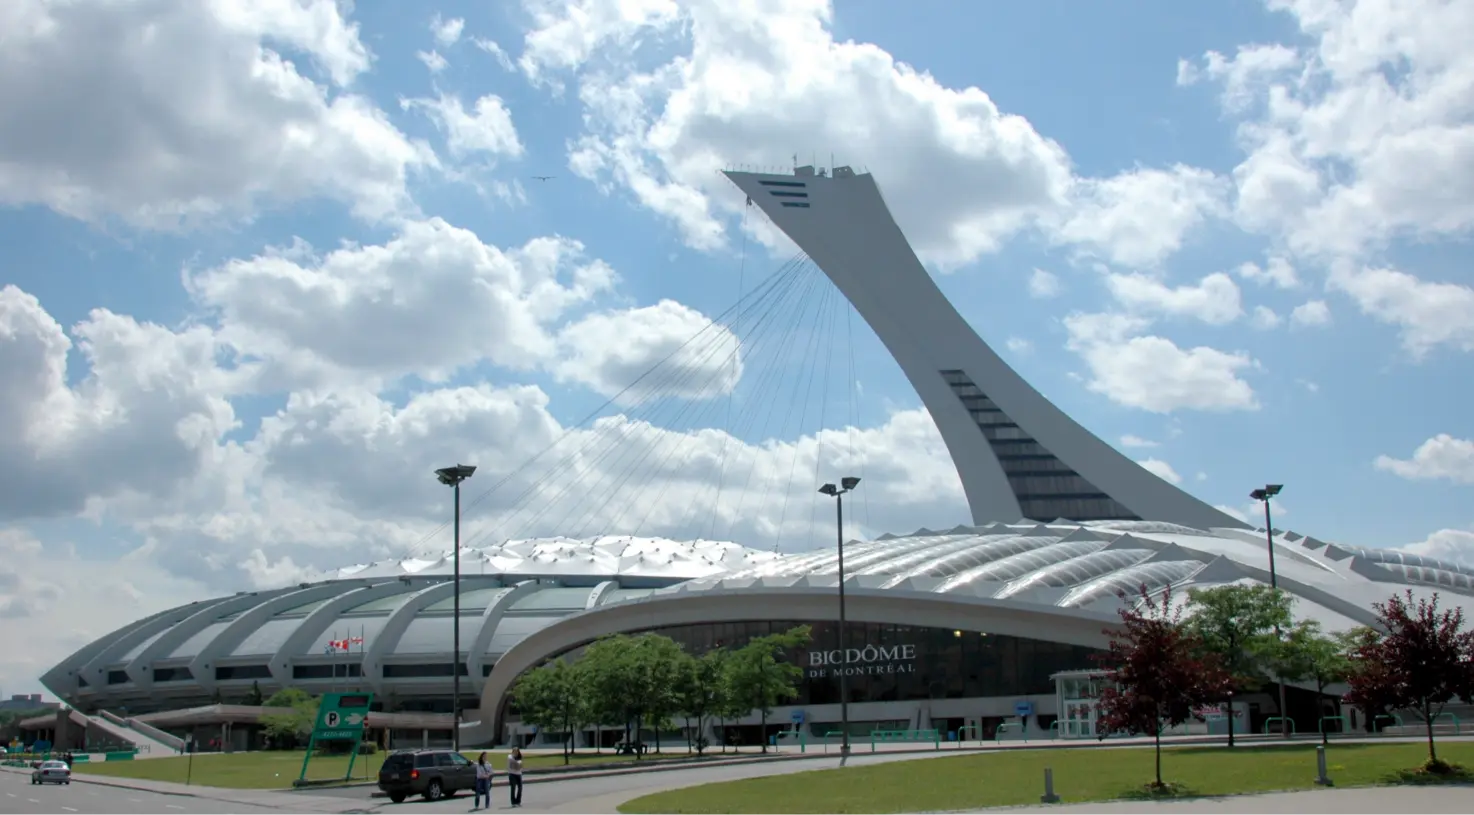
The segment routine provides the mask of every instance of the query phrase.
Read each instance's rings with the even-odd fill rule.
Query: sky
[[[452,496],[430,473],[455,462],[481,468],[464,489],[463,541],[610,533],[730,539],[762,550],[799,551],[831,540],[830,509],[815,484],[859,474],[846,537],[949,527],[970,520],[954,469],[916,395],[869,329],[720,173],[723,168],[849,165],[873,173],[896,217],[944,293],[1012,366],[1085,426],[1156,473],[1229,512],[1258,520],[1250,489],[1283,482],[1274,525],[1329,540],[1474,561],[1474,431],[1468,409],[1474,336],[1474,65],[1472,0],[1301,0],[1027,4],[794,0],[528,0],[401,3],[318,0],[8,0],[0,11],[0,531],[0,693],[40,691],[36,677],[73,649],[133,619],[186,601],[305,580],[318,570],[450,548]]]

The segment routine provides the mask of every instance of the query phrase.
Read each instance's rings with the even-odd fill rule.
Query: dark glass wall
[[[1002,635],[877,623],[849,623],[848,655],[840,654],[837,621],[751,621],[672,626],[648,631],[670,637],[696,655],[719,647],[738,648],[754,638],[808,624],[813,636],[808,646],[792,649],[787,658],[805,669],[796,705],[837,703],[840,699],[838,670],[846,670],[850,702],[860,702],[1034,695],[1054,693],[1053,673],[1094,667],[1097,649]]]

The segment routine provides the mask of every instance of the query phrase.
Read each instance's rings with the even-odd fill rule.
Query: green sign
[[[373,695],[369,693],[327,693],[322,696],[316,722],[312,734],[313,740],[361,740]]]
[[[373,693],[326,693],[320,698],[317,716],[307,750],[298,784],[303,783],[306,777],[307,769],[319,741],[353,741],[345,779],[350,778],[358,752],[358,744],[362,739],[372,701]]]

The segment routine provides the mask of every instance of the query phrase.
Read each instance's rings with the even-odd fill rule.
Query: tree
[[[1269,681],[1267,670],[1279,639],[1275,633],[1292,627],[1291,599],[1286,593],[1261,584],[1255,585],[1230,584],[1206,589],[1189,589],[1186,628],[1202,645],[1204,651],[1215,656],[1231,678],[1220,701],[1231,701],[1230,691],[1243,692],[1257,690]],[[1230,745],[1234,727],[1230,710]]]
[[[263,706],[264,698],[258,681],[254,681],[244,703],[249,706]]]
[[[1102,689],[1098,703],[1102,732],[1153,733],[1155,744],[1155,790],[1164,788],[1161,769],[1161,731],[1167,726],[1177,726],[1191,717],[1194,709],[1225,697],[1232,679],[1214,654],[1207,652],[1202,641],[1181,622],[1181,610],[1173,608],[1170,586],[1163,590],[1158,603],[1142,585],[1139,602],[1130,602],[1120,610],[1122,629],[1105,631],[1111,638],[1107,653],[1100,660],[1112,673],[1113,685]]]
[[[1319,623],[1313,620],[1304,620],[1288,631],[1283,639],[1275,643],[1270,659],[1278,675],[1290,681],[1313,681],[1316,685],[1318,698],[1323,697],[1327,685],[1344,681],[1351,668],[1348,652],[1349,639],[1345,635],[1331,636],[1324,634]],[[1328,733],[1322,722],[1321,731],[1324,744],[1328,744]]]
[[[688,657],[683,665],[677,689],[678,708],[689,719],[694,719],[696,724],[694,747],[699,756],[703,754],[708,742],[705,736],[706,721],[721,714],[726,700],[726,674],[727,652],[723,650],[713,650],[699,657]]]
[[[589,646],[582,658],[588,670],[586,686],[590,693],[590,709],[599,723],[623,724],[626,744],[634,744],[647,721],[658,723],[668,719],[677,710],[675,691],[684,652],[679,645],[668,637],[652,634],[643,634],[638,636],[619,635],[603,638]]]
[[[787,649],[803,645],[810,640],[810,629],[806,626],[799,626],[786,632],[756,638],[731,655],[728,674],[733,699],[747,711],[758,710],[761,716],[762,732],[762,751],[767,752],[767,718],[773,707],[798,695],[798,683],[804,674],[801,667],[780,659]]]
[[[1345,680],[1351,688],[1345,699],[1363,709],[1412,709],[1425,723],[1429,755],[1425,768],[1432,773],[1448,773],[1453,767],[1437,758],[1433,724],[1447,703],[1457,697],[1474,698],[1474,632],[1463,630],[1463,608],[1439,609],[1438,593],[1414,603],[1411,590],[1374,605],[1380,632],[1360,638],[1352,655],[1353,668]]]
[[[562,733],[563,756],[565,765],[569,764],[575,747],[573,741],[576,734],[588,721],[588,696],[584,687],[585,665],[565,660],[555,660],[521,675],[514,686],[512,696],[524,721],[537,727],[544,732]]]
[[[265,714],[260,719],[263,728],[276,744],[283,746],[294,746],[297,741],[310,735],[315,724],[320,700],[299,689],[288,688],[277,692],[265,701],[264,707],[275,708],[286,708],[285,712]]]

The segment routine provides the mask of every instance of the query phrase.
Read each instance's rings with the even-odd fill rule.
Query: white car
[[[42,784],[50,782],[70,785],[71,770],[65,762],[57,760],[47,760],[33,770],[31,777],[32,784]]]

